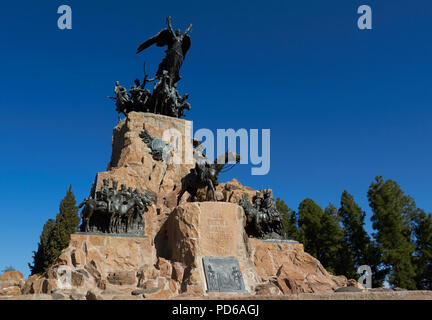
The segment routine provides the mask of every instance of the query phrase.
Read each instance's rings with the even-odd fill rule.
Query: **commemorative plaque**
[[[208,292],[238,292],[245,293],[247,292],[245,288],[242,273],[237,259],[233,257],[204,257],[203,262],[206,279],[207,284]]]

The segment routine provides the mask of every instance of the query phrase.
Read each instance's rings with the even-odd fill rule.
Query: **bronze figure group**
[[[212,162],[202,153],[201,143],[196,140],[193,140],[195,148],[194,150],[195,166],[186,176],[181,179],[182,184],[182,188],[177,197],[177,203],[180,203],[181,198],[186,191],[190,194],[190,201],[195,201],[198,190],[207,187],[207,191],[206,200],[213,201],[217,201],[216,196],[216,191],[215,189],[218,184],[218,175],[228,162],[233,162],[238,163],[241,159],[240,155],[229,151]]]
[[[243,207],[247,220],[245,228],[247,235],[263,239],[283,239],[282,222],[282,216],[277,209],[271,190],[264,190],[263,198],[258,191],[253,199],[253,203],[250,202],[246,194],[243,197],[238,204]]]
[[[118,191],[118,181],[112,181],[112,187],[109,187],[109,179],[104,179],[100,191],[96,192],[95,196],[87,198],[79,205],[79,208],[84,207],[81,214],[82,218],[81,232],[88,232],[121,234],[144,235],[144,212],[148,209],[146,208],[154,203],[150,191],[144,194],[139,193],[137,189],[128,188],[123,183]]]
[[[142,43],[137,50],[137,54],[153,45],[162,47],[167,45],[166,54],[159,66],[154,78],[150,79],[146,73],[144,63],[144,77],[142,81],[136,79],[134,85],[128,90],[117,81],[114,88],[115,97],[108,97],[115,101],[118,114],[120,121],[120,114],[127,116],[130,111],[146,112],[180,118],[184,115],[184,110],[191,110],[187,94],[180,95],[177,89],[177,85],[181,78],[180,70],[187,53],[191,45],[191,40],[189,34],[192,28],[192,23],[183,33],[179,30],[174,31],[171,22],[171,17],[167,17],[167,27],[154,36]],[[105,179],[100,190],[82,202],[79,207],[83,207],[81,231],[103,233],[144,235],[144,211],[155,202],[154,195],[149,192],[141,193],[136,189],[128,188],[123,183],[118,191],[118,181],[112,181],[112,187],[109,186],[109,180]],[[177,205],[186,191],[190,194],[189,201],[195,201],[199,189],[207,189],[206,200],[217,201],[216,194],[216,187],[218,183],[218,176],[227,163],[240,163],[240,155],[228,151],[213,162],[208,159],[204,153],[203,146],[199,141],[193,140],[194,149],[195,167],[185,176],[181,179],[182,187],[177,196]],[[245,196],[239,203],[244,209],[247,219],[246,230],[248,235],[260,238],[281,238],[282,230],[282,218],[276,207],[271,191],[265,190],[262,197],[258,192],[251,203]],[[161,139],[151,135],[144,129],[139,136],[150,149],[154,160],[168,162],[173,147]],[[149,82],[154,82],[152,93],[146,86]],[[237,279],[237,274],[233,268],[234,279]],[[212,274],[211,267],[208,274]]]
[[[137,78],[134,84],[129,91],[117,81],[114,88],[115,97],[108,97],[116,102],[116,108],[119,118],[122,113],[126,116],[130,111],[143,112],[149,112],[179,118],[184,117],[184,110],[191,110],[190,103],[186,101],[189,97],[188,93],[180,95],[177,89],[177,83],[181,79],[180,70],[187,52],[191,44],[191,40],[188,34],[192,27],[191,23],[183,34],[179,29],[174,31],[171,24],[171,17],[167,17],[168,28],[164,29],[157,34],[141,44],[137,50],[137,54],[154,44],[160,47],[167,46],[166,55],[159,65],[156,75],[150,80],[146,73],[142,82]],[[146,83],[156,81],[153,87],[153,92],[145,88]]]

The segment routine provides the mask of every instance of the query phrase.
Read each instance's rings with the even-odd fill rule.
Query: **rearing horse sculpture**
[[[195,168],[190,170],[192,171],[181,179],[182,184],[182,188],[180,192],[177,197],[177,204],[179,204],[181,198],[186,191],[191,195],[191,201],[195,201],[196,196],[198,189],[201,189],[207,187],[207,201],[210,198],[209,193],[212,193],[211,197],[212,201],[217,201],[216,196],[216,192],[215,188],[218,184],[218,174],[224,167],[228,162],[235,161],[237,164],[241,159],[240,155],[236,154],[231,151],[227,151],[225,154],[220,157],[213,163],[198,163],[197,161]]]

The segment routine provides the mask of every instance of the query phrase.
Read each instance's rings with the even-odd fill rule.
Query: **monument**
[[[79,206],[79,208],[84,207],[82,211],[82,220],[81,231],[86,232],[106,233],[117,234],[127,234],[144,236],[144,211],[147,211],[147,207],[153,203],[150,193],[144,194],[139,193],[136,188],[133,192],[131,187],[127,188],[125,184],[122,184],[120,190],[117,190],[118,181],[112,181],[112,188],[109,187],[109,179],[104,179],[102,189],[84,200]]]
[[[97,173],[89,195],[80,205],[82,221],[81,232],[71,235],[70,243],[57,260],[44,274],[31,276],[23,287],[23,294],[51,293],[55,290],[72,290],[90,299],[108,299],[114,296],[108,292],[128,292],[129,296],[150,299],[179,297],[268,295],[272,296],[306,292],[330,292],[348,283],[346,277],[330,275],[316,259],[304,252],[302,244],[283,240],[281,214],[277,211],[271,190],[267,189],[259,191],[243,186],[236,180],[219,184],[219,174],[227,162],[240,162],[240,156],[229,151],[212,162],[202,151],[202,145],[191,137],[192,122],[184,119],[184,110],[190,110],[187,94],[180,95],[178,89],[181,67],[191,44],[191,24],[183,33],[179,30],[174,31],[168,16],[168,27],[138,46],[137,54],[152,45],[167,46],[166,54],[153,78],[145,74],[142,81],[137,79],[129,91],[117,81],[114,89],[116,109],[119,114],[118,122],[113,129],[111,158],[106,171]],[[185,160],[192,154],[191,161],[173,161],[175,156]],[[155,82],[152,92],[144,87],[151,82]],[[175,131],[177,135],[166,137],[166,131]]]
[[[271,190],[264,190],[264,194],[263,198],[258,191],[253,198],[253,205],[245,194],[243,197],[238,203],[244,209],[247,219],[246,227],[245,228],[248,235],[262,239],[283,239],[282,230],[282,216],[277,210]]]
[[[141,84],[139,79],[135,79],[135,85],[132,86],[128,93],[126,89],[117,80],[114,89],[115,97],[109,97],[116,101],[116,109],[119,114],[119,119],[122,112],[125,115],[132,111],[143,112],[149,112],[180,118],[184,115],[184,110],[191,110],[190,104],[186,100],[190,97],[187,93],[182,96],[177,92],[177,82],[181,79],[180,74],[180,69],[186,56],[191,44],[191,40],[188,34],[192,28],[192,23],[183,34],[178,28],[174,33],[171,23],[171,17],[167,17],[168,28],[164,29],[157,34],[141,44],[137,50],[137,54],[154,44],[160,47],[167,46],[166,55],[159,65],[157,72],[154,78],[148,80],[148,75],[144,74],[144,78]],[[156,81],[152,93],[147,89],[145,89],[146,83]]]

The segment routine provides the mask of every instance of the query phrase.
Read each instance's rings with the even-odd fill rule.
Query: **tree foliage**
[[[50,261],[48,253],[48,247],[50,240],[55,224],[55,219],[48,219],[44,225],[43,228],[38,245],[37,252],[33,251],[33,264],[28,264],[32,275],[42,273],[50,265]]]
[[[305,251],[317,258],[329,272],[338,273],[344,272],[344,267],[341,258],[344,248],[344,244],[343,231],[340,225],[340,221],[337,212],[337,208],[331,204],[324,210],[311,199],[307,198],[299,204],[297,239],[304,244]]]
[[[416,247],[413,260],[416,268],[416,273],[415,280],[417,285],[417,289],[424,290],[432,290],[432,215],[424,212],[423,210],[419,209],[414,216],[412,221],[414,226],[414,234]]]
[[[326,208],[321,218],[321,229],[319,235],[319,243],[321,247],[318,257],[320,261],[327,269],[329,271],[335,274],[345,273],[344,259],[342,259],[344,251],[346,248],[344,240],[344,233],[341,227],[337,208],[330,203]]]
[[[303,243],[306,252],[307,252],[315,257],[319,257],[321,252],[321,246],[319,242],[319,235],[322,229],[321,221],[324,213],[321,207],[315,203],[311,198],[304,199],[299,205],[298,214],[299,221],[298,219],[298,240]]]
[[[351,278],[356,279],[360,276],[357,272],[358,267],[364,265],[370,266],[372,274],[372,287],[381,287],[386,280],[391,286],[412,289],[432,290],[432,215],[416,207],[415,201],[410,196],[406,195],[395,181],[378,176],[371,184],[367,193],[369,204],[372,211],[371,223],[374,231],[371,237],[365,229],[365,222],[366,214],[355,201],[353,196],[345,190],[342,194],[339,210],[331,204],[324,210],[310,198],[304,199],[300,204],[297,213],[289,208],[283,200],[277,198],[277,207],[283,216],[284,230],[290,238],[300,241],[304,245],[305,251],[317,258],[328,271]]]
[[[373,287],[381,287],[387,270],[381,266],[381,257],[373,241],[364,228],[366,214],[355,201],[353,196],[345,190],[342,194],[340,207],[338,213],[341,219],[344,231],[344,235],[346,248],[344,257],[345,271],[345,275],[350,278],[356,278],[358,275],[357,270],[359,266],[366,265],[370,266],[373,274],[372,281]]]
[[[276,202],[276,206],[277,210],[281,213],[282,217],[282,226],[283,224],[282,231],[283,233],[288,239],[297,240],[297,219],[295,211],[289,208],[284,201],[277,197]]]
[[[44,225],[38,245],[37,251],[33,253],[33,265],[29,264],[31,274],[35,274],[44,272],[59,256],[62,250],[68,246],[70,239],[70,235],[78,230],[80,219],[78,213],[78,209],[71,185],[60,203],[59,210],[55,220],[50,218]]]
[[[410,222],[416,211],[415,203],[413,199],[405,194],[396,182],[389,179],[385,181],[381,176],[378,176],[370,186],[368,192],[368,200],[373,213],[372,219],[373,227],[376,231],[374,235],[377,245],[377,249],[381,256],[384,266],[388,267],[389,271],[388,281],[392,286],[410,289],[416,289],[415,276],[415,269],[413,263],[413,255],[415,246],[412,242],[411,236],[412,230],[410,226]]]

